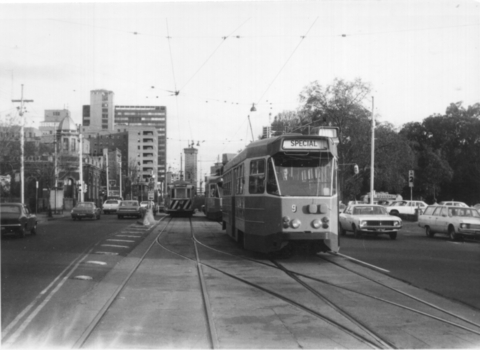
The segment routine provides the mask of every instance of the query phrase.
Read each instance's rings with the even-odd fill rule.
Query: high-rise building
[[[156,163],[158,167],[156,171],[156,175],[157,181],[164,182],[166,177],[166,159],[167,145],[166,141],[167,137],[166,108],[165,106],[130,106],[124,105],[122,106],[115,106],[115,124],[117,125],[116,129],[123,125],[127,126],[144,127],[155,127],[158,139],[156,145],[156,154],[157,156]]]
[[[114,93],[111,91],[101,89],[99,90],[92,90],[90,93],[90,105],[84,105],[82,114],[83,122],[83,131],[113,131],[115,122],[114,119]]]

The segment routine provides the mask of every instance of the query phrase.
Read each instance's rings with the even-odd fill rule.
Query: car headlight
[[[470,224],[462,223],[460,224],[460,228],[465,229],[466,229],[470,228]]]
[[[297,219],[293,219],[291,222],[291,227],[295,229],[300,227],[301,223],[301,221]]]
[[[395,226],[400,226],[400,222],[398,221],[394,221],[393,224]]]
[[[363,227],[366,225],[366,221],[360,221],[360,225],[358,226]]]

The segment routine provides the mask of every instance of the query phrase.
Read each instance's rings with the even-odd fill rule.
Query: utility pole
[[[83,145],[82,140],[83,136],[81,132],[81,125],[79,125],[79,169],[80,193],[80,202],[84,202],[84,192],[83,173],[83,161],[82,157],[83,153]]]
[[[374,98],[372,95],[372,130],[371,151],[371,174],[370,191],[371,191],[370,198],[370,204],[374,204],[374,160],[375,130],[374,106]]]
[[[25,189],[24,182],[24,133],[25,123],[24,114],[26,111],[24,105],[24,103],[31,102],[33,102],[33,100],[24,100],[23,95],[23,84],[21,84],[21,99],[19,100],[12,100],[12,102],[19,102],[21,103],[20,107],[17,107],[17,108],[22,119],[21,130],[21,185],[21,203],[24,204],[24,193]]]

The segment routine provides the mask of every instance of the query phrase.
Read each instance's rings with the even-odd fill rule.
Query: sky
[[[180,153],[193,141],[198,150],[199,172],[202,177],[224,153],[236,153],[261,134],[262,130],[279,112],[298,110],[300,92],[315,80],[325,87],[337,78],[352,81],[357,78],[371,85],[372,93],[363,103],[370,110],[373,96],[376,117],[399,128],[407,122],[418,122],[435,113],[443,113],[450,103],[462,101],[465,107],[480,102],[480,1],[394,1],[359,1],[272,1],[114,2],[98,2],[0,3],[0,120],[17,111],[12,99],[20,99],[22,83],[25,98],[34,101],[27,104],[26,125],[38,127],[47,109],[69,109],[76,123],[82,122],[82,106],[90,104],[90,90],[103,89],[114,91],[114,103],[118,105],[159,105],[167,107],[167,163],[174,171],[180,169]],[[253,103],[257,111],[250,112]]]

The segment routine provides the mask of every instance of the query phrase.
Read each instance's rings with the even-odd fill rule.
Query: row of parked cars
[[[100,219],[101,213],[108,214],[117,214],[118,219],[122,219],[125,217],[132,217],[141,218],[145,209],[150,206],[153,210],[153,214],[156,215],[158,211],[158,205],[152,201],[142,201],[140,203],[136,200],[107,199],[104,203],[102,208],[97,207],[94,202],[86,202],[78,203],[76,207],[72,209],[71,214],[73,220],[80,220],[84,218],[96,219]]]
[[[480,238],[480,204],[470,207],[464,203],[452,201],[440,202],[439,204],[429,205],[422,201],[393,201],[392,203],[372,204],[357,202],[351,202],[343,209],[339,215],[339,234],[344,235],[349,231],[353,232],[355,238],[365,234],[377,235],[384,234],[388,235],[392,239],[396,239],[398,231],[402,228],[402,220],[399,215],[418,215],[418,225],[424,229],[427,236],[432,238],[436,234],[445,234],[449,236],[451,240],[457,240],[464,237],[476,238]]]

